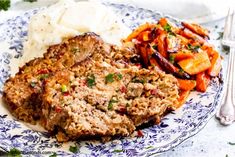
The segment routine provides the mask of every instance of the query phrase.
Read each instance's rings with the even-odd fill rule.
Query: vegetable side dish
[[[212,77],[217,77],[221,69],[221,63],[222,59],[220,55],[211,44],[209,44],[207,40],[209,37],[209,31],[201,26],[197,24],[193,24],[185,22],[181,22],[181,26],[177,26],[165,18],[161,18],[157,24],[149,23],[144,24],[135,29],[123,42],[133,42],[141,57],[143,65],[147,68],[151,66],[155,66],[159,69],[171,74],[177,77],[178,83],[180,90],[178,102],[180,103],[175,106],[177,108],[184,104],[191,90],[195,89],[200,92],[205,92],[209,84]]]

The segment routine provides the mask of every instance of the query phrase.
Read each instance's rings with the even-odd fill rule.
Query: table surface
[[[228,144],[230,142],[235,143],[235,124],[228,126],[221,126],[214,116],[213,116],[208,123],[199,133],[185,141],[173,149],[164,153],[156,155],[162,157],[192,157],[190,156],[201,157],[235,157],[235,145]],[[29,9],[39,7],[50,3],[54,1],[48,1],[41,1],[37,3],[31,3],[22,2],[18,0],[14,1],[12,1],[12,6],[9,11],[6,12],[0,11],[0,22],[1,22],[16,15]],[[217,28],[222,30],[223,26],[224,20],[214,21],[213,24],[207,24],[206,27],[213,29]],[[225,59],[224,66],[226,66],[227,55],[221,51],[222,56],[223,55]],[[146,8],[148,8],[148,4],[146,2]],[[126,1],[128,4],[128,0]]]

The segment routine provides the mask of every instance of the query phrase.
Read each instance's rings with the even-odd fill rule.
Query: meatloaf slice
[[[91,56],[93,52],[105,51],[101,48],[104,44],[100,37],[93,33],[86,33],[86,34],[75,37],[65,41],[64,43],[52,46],[48,50],[44,55],[44,57],[35,59],[25,64],[14,77],[9,78],[5,83],[4,87],[3,98],[12,110],[13,115],[14,115],[19,119],[28,122],[35,123],[35,120],[39,118],[41,114],[41,108],[40,106],[41,102],[40,93],[42,92],[43,88],[44,81],[54,72],[61,69],[69,68],[78,62],[85,59],[86,57]]]
[[[167,109],[172,107],[174,103],[177,103],[178,93],[177,80],[171,75],[159,72],[153,69],[141,69],[135,65],[121,62],[117,56],[121,57],[121,52],[114,53],[110,57],[97,53],[70,69],[59,71],[47,80],[43,94],[43,103],[42,107],[43,113],[43,125],[47,130],[52,131],[57,130],[57,139],[60,141],[66,141],[70,139],[74,139],[88,135],[112,136],[117,135],[125,136],[130,134],[134,131],[135,127],[152,120],[159,120],[163,115]]]

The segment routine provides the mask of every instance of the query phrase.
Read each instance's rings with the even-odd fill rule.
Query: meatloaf
[[[36,123],[34,121],[40,118],[41,110],[41,99],[40,94],[42,93],[45,80],[54,72],[60,69],[69,68],[78,62],[86,58],[91,55],[95,52],[103,51],[102,48],[104,44],[100,37],[93,33],[86,33],[86,34],[75,37],[65,41],[64,43],[52,46],[48,50],[45,54],[43,58],[37,58],[27,63],[22,67],[19,70],[17,74],[6,81],[4,87],[3,98],[8,105],[12,111],[12,114],[21,120],[32,123]]]
[[[66,40],[62,44],[51,46],[42,58],[35,59],[27,63],[20,70],[15,76],[10,78],[5,84],[3,98],[10,107],[14,115],[19,119],[28,122],[34,123],[38,121],[50,132],[55,133],[58,141],[66,141],[84,137],[103,136],[101,137],[122,136],[129,136],[139,125],[153,121],[159,122],[160,118],[166,113],[167,109],[172,108],[173,104],[177,103],[178,91],[177,80],[171,75],[159,71],[154,68],[145,69],[140,66],[138,59],[138,55],[135,50],[117,47],[103,42],[101,38],[93,33],[87,33],[83,35]]]
[[[43,125],[47,130],[52,131],[56,130],[57,137],[58,141],[66,141],[70,139],[75,139],[86,136],[112,136],[117,135],[126,136],[131,134],[135,129],[135,127],[148,122],[151,120],[158,121],[168,109],[172,107],[174,103],[177,103],[178,93],[177,81],[173,76],[160,72],[158,72],[154,69],[144,69],[136,65],[125,62],[118,58],[124,58],[120,52],[115,52],[107,56],[99,53],[95,53],[89,58],[81,62],[77,65],[69,69],[58,71],[45,82],[45,89],[42,95],[43,105],[42,104]]]

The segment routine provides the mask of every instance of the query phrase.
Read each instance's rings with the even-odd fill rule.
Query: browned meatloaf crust
[[[51,46],[45,54],[43,58],[34,59],[21,68],[15,77],[10,78],[5,84],[3,97],[6,102],[11,108],[15,116],[24,121],[32,123],[39,119],[42,125],[50,132],[55,132],[58,141],[66,141],[88,136],[101,136],[105,137],[116,136],[127,136],[134,132],[136,127],[151,120],[159,121],[168,108],[172,107],[174,103],[177,103],[178,93],[177,81],[173,76],[158,71],[154,69],[144,69],[138,64],[130,62],[133,57],[137,55],[134,51],[124,48],[120,48],[105,43],[96,35],[92,33],[85,33],[87,34],[70,39],[59,45]]]
[[[106,56],[103,54],[95,53],[89,58],[75,66],[69,70],[65,70],[59,71],[47,80],[45,86],[45,90],[43,94],[43,104],[42,106],[44,122],[43,124],[46,129],[52,131],[58,128],[57,139],[60,141],[65,141],[78,138],[82,136],[94,135],[109,136],[119,135],[123,136],[130,135],[135,129],[135,127],[152,120],[158,121],[165,112],[169,108],[175,103],[177,103],[178,93],[177,81],[173,76],[164,73],[158,72],[153,69],[141,69],[137,66],[126,62],[121,62],[120,58],[124,58],[121,53],[117,51]]]
[[[45,53],[43,58],[38,58],[26,63],[26,65],[20,68],[19,72],[13,77],[7,80],[4,87],[3,97],[6,102],[10,107],[13,113],[18,119],[35,124],[35,120],[39,119],[41,112],[41,106],[40,108],[41,101],[40,94],[43,90],[43,85],[45,81],[52,73],[56,71],[64,68],[68,68],[72,66],[79,61],[83,60],[89,56],[94,52],[98,51],[102,51],[101,49],[104,44],[100,37],[93,33],[87,33],[70,39],[63,43],[58,45],[52,46],[48,49],[47,53]]]

